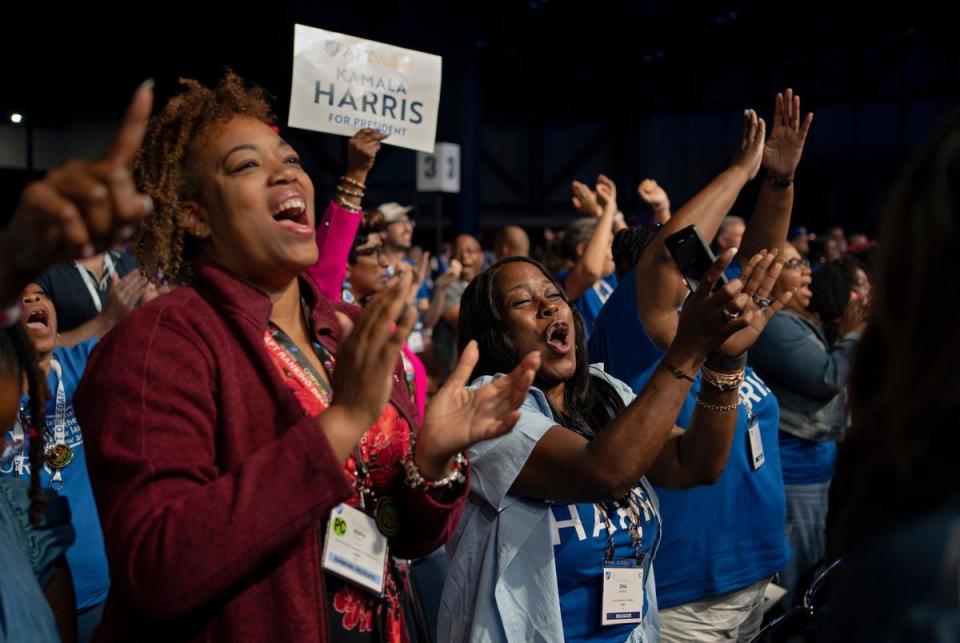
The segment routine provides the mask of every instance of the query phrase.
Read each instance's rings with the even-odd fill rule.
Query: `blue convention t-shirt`
[[[740,390],[741,398],[749,401],[759,423],[765,463],[755,472],[750,464],[746,409],[741,402],[736,432],[726,468],[716,484],[682,491],[673,491],[656,487],[665,528],[657,559],[656,577],[658,600],[661,609],[738,590],[784,569],[789,558],[789,550],[785,534],[785,498],[778,440],[779,406],[775,396],[756,374],[747,366],[745,380]],[[604,363],[606,371],[627,383],[638,393],[649,380],[664,354],[646,332],[636,308],[635,271],[630,271],[607,302],[597,320],[589,342],[590,360]],[[686,427],[692,416],[701,381],[699,375],[683,405],[677,424]]]
[[[782,431],[778,434],[784,482],[788,484],[815,484],[825,482],[832,478],[835,466],[837,450],[837,443],[832,441],[825,441],[821,442],[803,439]]]
[[[84,370],[89,355],[96,343],[94,339],[69,348],[55,348],[52,358],[60,364],[66,401],[64,420],[65,443],[73,450],[73,460],[62,471],[62,487],[59,493],[69,500],[76,540],[66,554],[72,575],[78,610],[104,602],[109,588],[109,575],[103,537],[85,460],[83,436],[72,407],[72,398]],[[50,395],[46,405],[46,419],[45,444],[54,445],[56,419],[57,377],[52,367],[47,379]],[[0,475],[28,479],[30,475],[28,434],[24,431],[22,451],[11,462],[0,467]],[[41,477],[41,485],[46,488],[51,486],[52,471],[45,465]],[[22,413],[28,412],[28,399],[25,395],[21,401]],[[6,441],[13,440],[13,432],[7,432]]]
[[[629,524],[628,512],[612,503],[601,505],[589,503],[552,504],[551,526],[553,533],[554,552],[564,636],[565,641],[585,641],[619,643],[627,640],[637,625],[629,624],[601,626],[602,571],[610,538],[608,519],[613,529],[614,559],[638,560],[638,553],[628,532]],[[652,562],[660,539],[661,525],[654,494],[643,481],[633,491],[639,518],[639,555],[645,586],[652,569]],[[642,618],[647,619],[651,601],[657,598],[644,591]]]
[[[617,286],[617,279],[615,273],[611,274],[598,280],[595,284],[574,301],[583,318],[587,336],[591,334],[595,321],[600,311]],[[562,287],[571,270],[566,270],[556,273],[555,277]]]

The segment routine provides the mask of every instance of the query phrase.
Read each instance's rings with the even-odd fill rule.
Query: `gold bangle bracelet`
[[[367,186],[359,181],[351,178],[345,175],[340,177],[339,181],[344,182],[348,184],[361,190],[365,190]]]
[[[346,195],[358,198],[364,198],[365,193],[361,191],[354,191],[344,187],[338,184],[336,187],[337,191]]]

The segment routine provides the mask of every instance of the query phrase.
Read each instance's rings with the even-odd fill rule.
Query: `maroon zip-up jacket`
[[[262,339],[272,307],[266,295],[201,257],[194,262],[194,282],[157,299],[126,317],[93,351],[73,403],[84,433],[87,461],[106,543],[112,583],[97,641],[328,641],[326,596],[321,566],[322,536],[319,526],[332,508],[352,495],[352,488],[322,431],[322,417],[307,418],[268,355]],[[446,541],[456,525],[466,494],[466,485],[455,502],[446,505],[401,483],[389,491],[400,505],[400,532],[391,542],[392,554],[409,559],[426,555]],[[356,317],[357,307],[326,301],[308,278],[300,281],[313,300],[312,321],[318,340],[335,355],[340,330],[334,310]],[[399,359],[390,400],[415,430],[417,426]]]

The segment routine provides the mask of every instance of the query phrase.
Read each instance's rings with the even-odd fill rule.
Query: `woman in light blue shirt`
[[[746,351],[783,300],[761,312],[751,296],[766,297],[782,266],[772,255],[759,254],[747,264],[743,277],[709,294],[733,255],[731,251],[722,256],[707,274],[701,290],[686,303],[674,342],[647,387],[635,396],[624,383],[603,373],[601,365],[589,365],[582,319],[555,279],[537,262],[519,256],[502,260],[474,279],[461,300],[459,343],[478,342],[481,356],[474,373],[476,386],[510,370],[529,352],[539,352],[542,364],[513,432],[471,449],[472,483],[468,506],[449,547],[451,562],[440,609],[438,636],[441,641],[657,641],[658,624],[652,564],[661,529],[656,496],[646,478],[673,489],[713,482],[723,470],[735,428],[738,378],[742,379]],[[673,425],[694,376],[704,364],[719,380],[719,386],[705,385],[689,430],[683,435]]]

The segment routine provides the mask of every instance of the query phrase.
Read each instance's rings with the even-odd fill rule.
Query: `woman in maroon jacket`
[[[421,427],[407,393],[398,351],[415,318],[405,301],[411,280],[403,278],[375,298],[364,311],[328,300],[300,273],[316,262],[313,186],[293,150],[269,124],[269,109],[260,90],[249,90],[231,73],[214,89],[190,81],[152,122],[135,169],[139,187],[153,198],[155,211],[145,224],[138,253],[146,273],[182,285],[131,314],[97,347],[74,399],[77,415],[88,430],[89,465],[108,552],[113,584],[97,639],[101,641],[399,641],[407,639],[391,559],[381,549],[346,563],[332,553],[344,537],[388,542],[390,553],[405,559],[425,555],[443,543],[456,524],[466,492],[466,464],[459,453],[473,443],[508,431],[539,363],[532,355],[507,378],[473,394],[462,388],[477,358],[475,345],[465,350],[457,375],[429,404]],[[383,575],[381,597],[331,573],[358,562],[367,579]],[[377,522],[368,532],[356,527],[358,513],[340,503],[359,508]],[[377,555],[386,559],[386,573],[374,569]]]

